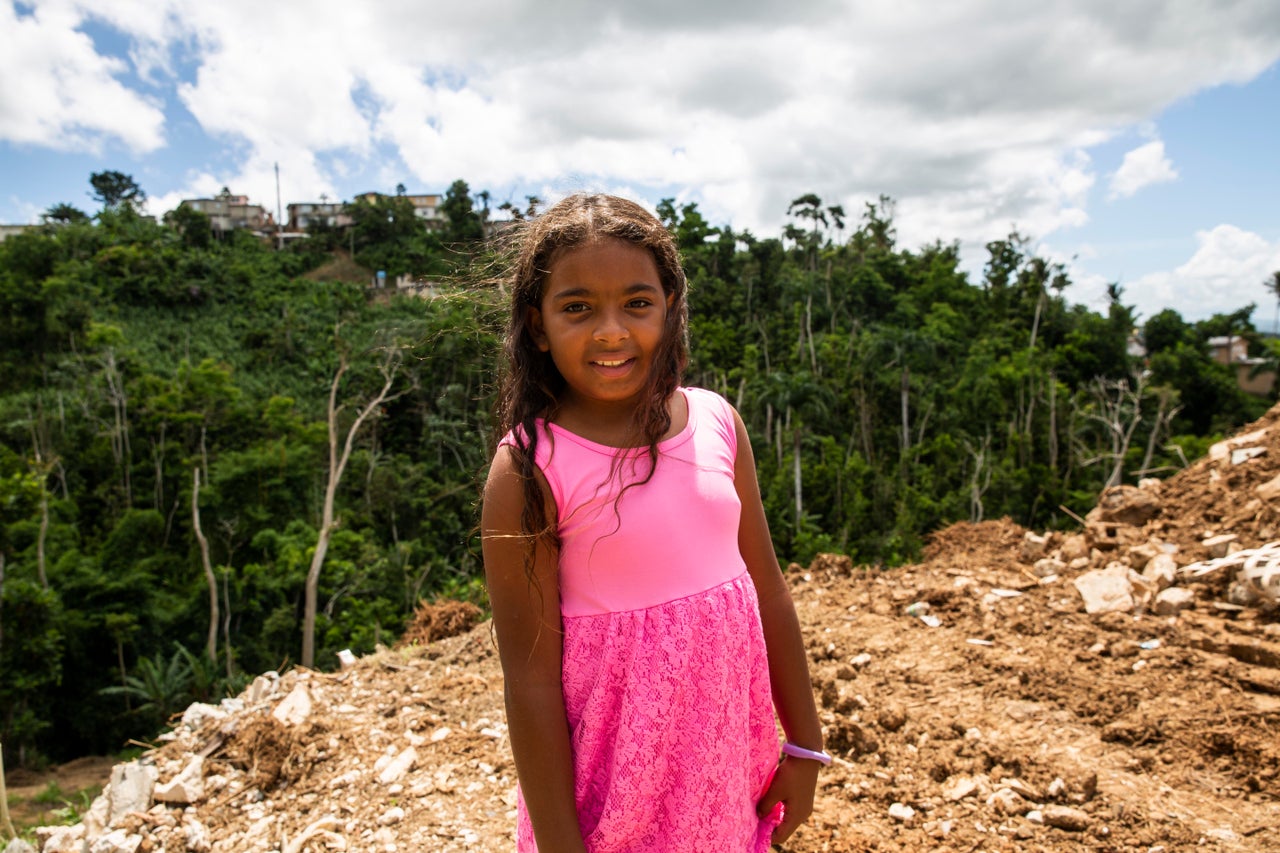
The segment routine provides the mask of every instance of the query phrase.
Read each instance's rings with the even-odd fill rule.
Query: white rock
[[[400,823],[405,817],[405,810],[401,807],[397,806],[389,809],[377,818],[377,823],[382,826],[389,826]]]
[[[3,848],[3,853],[37,853],[34,847],[25,841],[19,838],[14,838]]]
[[[1131,612],[1134,608],[1134,600],[1132,594],[1132,587],[1128,575],[1129,569],[1122,564],[1114,563],[1105,569],[1086,572],[1075,579],[1073,583],[1083,599],[1087,613],[1092,614],[1111,612]]]
[[[182,829],[182,834],[187,850],[191,853],[209,853],[212,848],[211,841],[208,830],[200,821],[193,817],[186,820]]]
[[[153,764],[134,761],[114,766],[112,770],[109,786],[109,812],[106,822],[108,826],[115,824],[118,819],[129,812],[145,812],[151,807],[153,790],[159,772]]]
[[[912,807],[895,801],[888,809],[888,813],[891,818],[904,823],[910,822],[915,816],[916,812]]]
[[[1240,835],[1229,828],[1215,828],[1204,832],[1205,838],[1222,843],[1235,845],[1240,843],[1243,839]]]
[[[141,835],[128,833],[125,829],[116,829],[105,835],[93,840],[88,846],[89,853],[136,853],[141,845],[143,840]]]
[[[181,725],[190,731],[199,730],[207,721],[224,718],[227,714],[221,707],[204,703],[195,702],[188,706],[181,717]]]
[[[1143,570],[1142,574],[1150,583],[1154,584],[1157,590],[1163,590],[1173,585],[1177,574],[1177,564],[1173,556],[1167,553],[1159,553],[1148,561]]]
[[[986,804],[997,808],[1006,815],[1018,815],[1026,811],[1026,804],[1022,797],[1009,788],[999,788],[988,797]]]
[[[1229,546],[1237,540],[1237,534],[1222,534],[1204,539],[1201,544],[1206,548],[1213,559],[1224,557],[1228,554]]]
[[[190,762],[179,774],[169,781],[155,786],[154,799],[160,802],[167,803],[189,804],[201,801],[204,797],[203,758],[195,755]]]
[[[312,708],[312,704],[309,692],[304,684],[298,683],[288,695],[276,706],[271,715],[286,726],[300,724],[310,716]]]
[[[1155,601],[1154,612],[1160,616],[1173,616],[1194,606],[1195,600],[1195,594],[1191,590],[1179,587],[1169,587],[1158,594]]]
[[[409,746],[393,758],[381,771],[379,775],[379,781],[385,785],[400,781],[413,767],[416,763],[418,758],[417,751],[413,746]]]
[[[958,776],[947,779],[942,785],[942,793],[947,800],[957,802],[978,793],[983,784],[978,778],[970,776]]]
[[[270,671],[256,677],[244,694],[244,698],[250,706],[269,698],[275,694],[278,688],[280,677],[276,671]]]
[[[36,838],[42,853],[82,853],[85,844],[86,828],[84,824],[77,824],[73,826],[54,826],[36,827],[35,832]]]
[[[1033,572],[1038,579],[1061,574],[1067,569],[1067,564],[1061,560],[1054,557],[1046,557],[1035,562],[1033,566]]]
[[[356,664],[358,658],[348,649],[344,649],[336,653],[340,664],[341,668],[345,670]]]

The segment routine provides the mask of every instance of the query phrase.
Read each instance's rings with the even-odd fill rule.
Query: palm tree
[[[1276,297],[1277,302],[1275,323],[1274,321],[1272,335],[1280,335],[1280,269],[1271,274],[1270,278],[1264,280],[1263,284],[1266,289]]]

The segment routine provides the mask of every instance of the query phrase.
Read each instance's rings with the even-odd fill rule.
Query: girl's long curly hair
[[[553,264],[568,251],[600,239],[619,239],[647,250],[653,257],[665,296],[671,297],[664,328],[634,420],[630,446],[646,448],[650,464],[647,476],[624,487],[629,488],[651,478],[658,456],[658,444],[672,424],[668,402],[681,383],[688,360],[688,331],[687,282],[674,239],[659,220],[637,203],[615,196],[599,194],[574,194],[557,203],[536,218],[519,225],[510,250],[512,259],[505,283],[510,290],[510,311],[503,340],[506,367],[501,375],[495,413],[496,439],[512,433],[512,448],[522,480],[525,501],[520,529],[527,541],[526,572],[531,574],[534,548],[538,540],[558,548],[553,519],[549,518],[534,470],[539,434],[537,419],[554,420],[566,383],[549,354],[540,350],[531,331],[531,309],[540,308],[546,282]]]

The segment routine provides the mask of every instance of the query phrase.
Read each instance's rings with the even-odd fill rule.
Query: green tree
[[[89,217],[86,213],[67,203],[58,203],[48,208],[41,216],[43,222],[54,225],[81,224],[89,222]]]
[[[469,187],[466,181],[459,179],[450,185],[440,206],[440,210],[445,218],[442,238],[446,245],[467,246],[477,243],[484,238],[484,226],[480,214],[475,210]]]
[[[89,180],[93,190],[93,198],[101,203],[106,210],[118,210],[124,208],[136,211],[146,202],[146,194],[132,176],[115,170],[92,173]]]

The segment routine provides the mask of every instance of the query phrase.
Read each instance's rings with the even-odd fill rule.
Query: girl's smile
[[[664,292],[658,270],[650,251],[618,239],[604,238],[566,252],[552,263],[539,307],[530,311],[530,327],[538,347],[549,354],[567,385],[562,407],[600,411],[621,404],[633,403],[645,389],[654,353],[662,339],[670,298]]]

